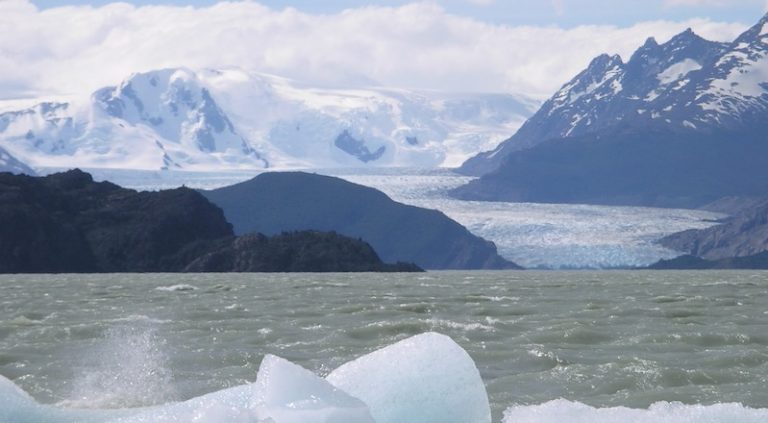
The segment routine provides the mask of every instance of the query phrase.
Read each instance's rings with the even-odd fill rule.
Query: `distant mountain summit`
[[[652,37],[625,63],[617,56],[602,55],[594,59],[586,69],[565,85],[509,139],[491,151],[477,155],[462,165],[462,173],[487,176],[456,192],[462,198],[553,202],[557,201],[675,205],[688,205],[710,201],[728,193],[727,181],[733,191],[749,191],[760,188],[745,179],[766,176],[751,157],[766,153],[768,122],[768,20],[767,16],[731,43],[709,42],[688,30],[660,45]],[[662,185],[655,194],[651,186],[638,180],[661,182],[651,172],[677,181],[667,181],[674,189],[667,193]],[[690,190],[695,198],[676,201],[697,180],[714,186],[709,191],[698,186]],[[600,189],[606,179],[615,179],[604,189]],[[744,180],[734,176],[735,172],[743,172]],[[594,185],[584,191],[583,185]]]
[[[0,114],[0,145],[19,160],[33,167],[71,168],[118,168],[123,169],[216,171],[220,170],[313,167],[412,166],[420,167],[455,166],[482,148],[490,148],[519,126],[530,113],[529,102],[504,94],[449,94],[378,88],[312,88],[284,78],[236,69],[194,70],[179,68],[158,70],[133,74],[115,86],[99,89],[83,101],[49,101]]]
[[[268,163],[257,153],[235,129],[230,120],[212,97],[210,91],[204,87],[195,73],[184,69],[168,69],[142,74],[135,74],[117,87],[102,88],[93,95],[94,109],[110,118],[119,119],[135,127],[147,127],[160,136],[154,143],[163,158],[163,167],[181,167],[191,161],[191,157],[205,154],[218,156],[224,163],[247,164],[257,167],[267,167]]]
[[[691,73],[699,70],[727,50],[727,44],[708,41],[698,36],[689,29],[660,46],[652,37],[633,54],[630,60],[625,64],[618,55],[610,56],[605,54],[594,58],[587,68],[566,84],[546,102],[521,128],[513,137],[498,146],[495,150],[481,154],[467,161],[460,169],[465,173],[480,174],[495,170],[506,156],[513,152],[533,147],[548,140],[580,136],[613,127],[625,122],[650,122],[655,125],[685,128],[692,128],[694,124],[679,113],[673,113],[682,89],[691,84]]]
[[[60,102],[45,102],[31,108],[0,114],[0,142],[29,164],[33,163],[40,167],[117,167],[133,169],[155,169],[264,168],[269,164],[235,129],[227,117],[194,73],[180,68],[133,75],[118,86],[103,88],[94,93],[85,105]]]

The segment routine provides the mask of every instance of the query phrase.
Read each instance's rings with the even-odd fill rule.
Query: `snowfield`
[[[99,89],[88,97],[42,101],[33,105],[26,101],[0,103],[0,146],[20,161],[33,167],[75,167],[159,170],[220,171],[224,170],[380,166],[435,167],[456,166],[479,151],[491,149],[511,135],[537,107],[536,102],[507,94],[473,94],[420,92],[377,87],[333,88],[307,86],[297,81],[240,69],[194,70],[179,68],[133,74],[115,86]]]

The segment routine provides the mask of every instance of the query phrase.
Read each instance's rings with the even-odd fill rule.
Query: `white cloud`
[[[0,99],[24,90],[41,93],[88,92],[105,85],[115,84],[131,73],[165,67],[187,66],[192,68],[238,66],[312,82],[332,85],[374,81],[383,85],[412,88],[463,91],[502,91],[526,94],[540,99],[548,96],[601,52],[618,53],[626,57],[652,34],[661,42],[689,26],[704,36],[720,40],[731,39],[744,29],[741,25],[698,20],[683,22],[645,22],[624,29],[611,26],[585,26],[570,28],[495,25],[448,14],[433,3],[416,3],[400,7],[363,7],[329,15],[310,15],[293,9],[273,10],[254,2],[224,2],[208,8],[154,6],[136,7],[121,2],[102,7],[65,7],[39,11],[25,0],[4,0],[0,2]]]

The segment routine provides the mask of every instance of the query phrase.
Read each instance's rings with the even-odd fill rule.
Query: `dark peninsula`
[[[154,192],[138,192],[107,182],[94,182],[90,175],[79,170],[39,177],[0,173],[0,273],[71,273],[134,272],[214,272],[363,271],[408,271],[421,270],[409,264],[385,265],[373,249],[363,241],[338,235],[315,232],[290,233],[269,237],[257,234],[236,237],[220,209],[194,190],[183,188]]]

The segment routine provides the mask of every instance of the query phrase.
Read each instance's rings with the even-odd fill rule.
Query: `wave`
[[[193,291],[199,289],[193,285],[187,284],[174,284],[176,285],[164,286],[159,286],[154,289],[160,291],[173,292],[180,292]]]
[[[597,408],[582,403],[560,399],[537,405],[525,405],[509,407],[504,413],[502,423],[659,423],[699,423],[703,422],[724,423],[763,423],[768,421],[768,409],[754,409],[735,403],[721,403],[709,405],[688,405],[677,402],[658,402],[645,409],[636,409],[624,407]]]

